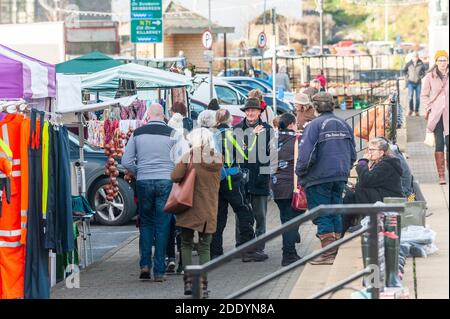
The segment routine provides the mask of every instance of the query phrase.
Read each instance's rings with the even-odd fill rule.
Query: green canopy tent
[[[122,62],[114,59],[98,51],[95,51],[88,54],[79,57],[56,65],[56,73],[71,74],[89,74],[94,73],[115,67],[119,66],[123,64]]]

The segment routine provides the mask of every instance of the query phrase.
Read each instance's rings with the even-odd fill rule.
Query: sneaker
[[[141,267],[139,279],[144,280],[149,280],[151,279],[150,270],[148,267],[143,267],[142,269]]]
[[[283,267],[287,266],[301,259],[301,257],[296,254],[292,254],[294,255],[288,255],[290,256],[283,257],[281,264],[282,268]]]
[[[415,116],[418,117],[420,116],[420,113],[419,112],[415,112]]]
[[[176,270],[176,263],[174,261],[170,261],[167,266],[166,269],[166,273],[169,274],[175,274]]]
[[[264,261],[268,259],[268,255],[263,252],[259,251],[255,251],[253,252],[248,252],[243,255],[242,260],[244,262],[260,262]]]
[[[166,281],[166,277],[163,275],[155,275],[154,278],[154,282],[162,282]]]

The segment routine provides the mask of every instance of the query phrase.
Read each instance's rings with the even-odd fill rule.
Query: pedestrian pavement
[[[144,282],[138,279],[139,273],[138,236],[133,236],[117,249],[109,253],[100,261],[93,264],[80,273],[80,288],[67,289],[65,282],[61,282],[52,289],[51,298],[56,299],[180,299],[186,298],[183,294],[183,275],[167,275],[167,281],[160,283],[150,281]],[[221,299],[256,281],[261,278],[281,269],[281,236],[267,243],[266,249],[269,259],[263,262],[244,263],[239,259],[235,259],[208,274],[209,286],[211,291],[210,298]],[[288,297],[303,268],[300,267],[243,296],[243,298],[256,299],[284,299]],[[296,245],[299,255],[306,255],[316,248],[315,227],[310,222],[300,227],[302,242]],[[228,251],[234,248],[235,240],[235,233],[234,215],[230,209],[227,227],[224,232],[224,250]],[[275,203],[271,201],[268,206],[267,227],[268,231],[280,225],[279,211]]]
[[[447,185],[439,185],[436,167],[434,159],[434,149],[424,144],[426,125],[423,109],[420,117],[406,117],[406,136],[403,150],[415,179],[419,182],[422,192],[427,202],[427,212],[426,225],[436,232],[436,239],[434,243],[438,249],[436,253],[424,258],[415,258],[415,268],[412,258],[407,258],[403,280],[403,286],[409,289],[409,299],[449,299],[449,195],[448,174],[447,170]],[[360,238],[356,238],[350,242],[340,247],[338,255],[333,265],[316,266],[307,264],[302,272],[289,297],[291,299],[301,299],[308,298],[320,291],[346,278],[363,269],[362,255]],[[361,280],[357,280],[334,294],[325,296],[322,298],[341,299],[350,299],[352,293],[363,288]],[[401,98],[404,114],[407,114],[408,108],[406,101],[406,93],[404,89]]]

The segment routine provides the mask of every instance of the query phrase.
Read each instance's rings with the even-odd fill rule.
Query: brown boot
[[[332,250],[322,254],[318,257],[310,262],[310,264],[315,265],[332,265],[336,255],[337,251],[336,250]],[[324,248],[328,246],[333,243],[336,239],[335,237],[335,233],[325,233],[327,234],[319,235],[319,236],[321,243],[321,247]]]
[[[186,275],[185,274],[183,278],[184,282],[184,295],[192,295],[192,279]]]
[[[444,152],[435,152],[435,159],[438,173],[439,179],[439,183],[440,185],[444,185],[446,184],[445,175],[445,161]]]

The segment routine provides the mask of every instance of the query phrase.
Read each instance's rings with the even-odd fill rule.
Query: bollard
[[[399,215],[396,213],[385,213],[385,241],[384,241],[386,269],[386,287],[402,287],[401,281],[399,277],[399,265],[400,243],[398,220]]]
[[[201,275],[197,273],[192,276],[192,285],[193,283],[192,290],[192,295],[193,299],[201,299]]]

